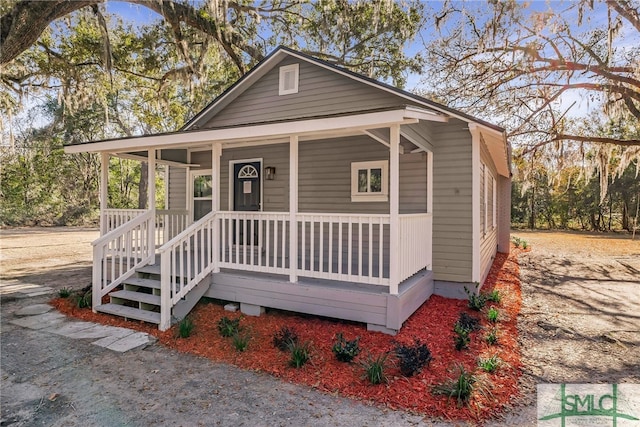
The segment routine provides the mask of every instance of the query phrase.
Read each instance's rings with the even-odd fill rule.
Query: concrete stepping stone
[[[66,317],[62,314],[58,312],[50,312],[42,314],[25,317],[10,321],[10,323],[23,327],[36,330],[48,328],[56,325],[65,321]]]
[[[24,316],[32,316],[46,313],[52,310],[54,308],[47,304],[33,304],[35,305],[30,305],[22,308],[14,313],[17,316],[23,317]]]
[[[96,324],[89,322],[78,321],[76,322],[65,322],[59,325],[54,326],[46,329],[47,332],[51,332],[60,335],[68,337],[73,334],[90,328]]]
[[[106,348],[121,353],[139,348],[144,347],[155,342],[155,338],[151,336],[146,333],[137,332],[132,334],[118,340],[107,346]]]

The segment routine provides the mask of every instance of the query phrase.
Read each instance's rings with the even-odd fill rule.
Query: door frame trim
[[[263,163],[263,158],[252,158],[248,159],[244,159],[230,160],[228,165],[229,169],[228,178],[229,176],[228,208],[229,211],[235,211],[234,206],[234,198],[235,182],[236,178],[234,172],[234,166],[239,163],[246,163],[259,162],[260,164],[259,176],[260,186],[260,193],[259,212],[263,211],[264,194]]]
[[[188,207],[190,213],[189,220],[191,223],[195,222],[194,219],[195,212],[194,207],[194,200],[195,198],[193,194],[193,181],[196,176],[211,175],[213,179],[213,174],[212,169],[191,169],[188,174],[189,178],[187,185],[187,194],[189,206]],[[216,189],[212,189],[213,192]],[[213,198],[211,196],[211,201]]]

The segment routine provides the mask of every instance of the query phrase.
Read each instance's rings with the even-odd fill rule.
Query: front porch
[[[122,303],[125,296],[132,297],[128,305],[157,314],[136,317],[155,320],[164,331],[204,295],[255,306],[275,308],[365,322],[375,329],[397,332],[406,318],[433,293],[432,258],[432,182],[433,156],[419,132],[420,120],[443,120],[413,107],[386,112],[358,114],[310,122],[307,132],[301,123],[295,123],[300,133],[287,135],[256,132],[259,127],[274,126],[273,132],[282,132],[281,124],[243,127],[222,131],[226,138],[207,142],[216,131],[187,134],[190,143],[175,140],[168,146],[153,144],[145,151],[133,151],[123,146],[116,151],[102,152],[101,221],[102,237],[94,243],[93,302],[95,311],[106,311],[136,318],[131,310],[101,307],[104,297],[116,291],[115,303]],[[138,159],[149,162],[148,210],[107,208],[108,163],[111,155]],[[166,210],[155,209],[155,167],[158,162],[185,172],[167,187],[181,197],[169,197]],[[175,156],[181,149],[187,156]]]

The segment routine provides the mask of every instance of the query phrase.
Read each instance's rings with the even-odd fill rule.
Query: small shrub
[[[289,365],[296,368],[300,368],[310,360],[311,354],[310,356],[311,348],[310,343],[308,342],[301,343],[296,340],[291,342],[288,347],[290,354],[290,358]]]
[[[487,314],[487,318],[490,322],[494,323],[498,322],[499,318],[499,311],[493,307],[492,307],[488,310]]]
[[[421,371],[424,365],[428,365],[432,358],[431,353],[426,344],[422,343],[416,338],[413,345],[406,345],[400,344],[396,345],[395,350],[396,355],[399,361],[400,370],[403,375],[409,377]]]
[[[487,295],[487,299],[490,301],[497,303],[500,303],[501,301],[501,295],[499,291],[497,290],[493,290]]]
[[[240,328],[239,324],[240,322],[240,318],[234,319],[230,319],[225,316],[219,320],[217,325],[220,334],[224,337],[231,337],[235,335],[239,332]]]
[[[88,308],[92,307],[92,293],[91,291],[88,291],[84,292],[80,292],[76,297],[76,301],[75,301],[78,308]]]
[[[292,344],[297,344],[299,340],[297,334],[294,330],[287,327],[283,325],[279,331],[274,334],[273,339],[273,345],[277,348],[282,351],[287,351]]]
[[[523,240],[522,243],[522,248],[526,250],[528,248],[528,244],[527,242]]]
[[[383,353],[374,358],[373,358],[371,354],[368,355],[367,360],[362,362],[362,366],[365,371],[364,377],[369,380],[370,384],[380,384],[384,382],[387,382],[387,378],[384,372],[386,368],[388,353]]]
[[[487,299],[486,295],[477,292],[478,284],[476,283],[474,291],[470,291],[465,285],[464,290],[468,297],[468,307],[473,310],[480,311],[485,306]]]
[[[247,348],[251,337],[249,333],[237,333],[232,336],[232,342],[235,349],[240,352],[244,352]]]
[[[435,386],[433,390],[434,394],[444,395],[450,398],[455,398],[458,406],[468,403],[474,390],[474,386],[477,380],[473,373],[465,370],[464,366],[458,364],[458,371],[457,375],[441,384]]]
[[[490,345],[495,345],[498,343],[497,328],[492,328],[485,336],[485,342]]]
[[[496,371],[500,365],[501,364],[501,360],[496,356],[498,355],[494,355],[488,358],[480,358],[478,361],[478,366],[486,372],[487,372],[491,373]]]
[[[344,362],[349,362],[353,360],[360,352],[359,341],[360,337],[356,337],[356,339],[349,341],[345,340],[341,332],[337,336],[337,341],[333,344],[332,350],[338,360]]]
[[[479,319],[469,315],[465,312],[461,312],[458,319],[456,323],[462,328],[470,332],[480,329]]]
[[[188,338],[191,334],[195,326],[194,322],[192,321],[190,317],[184,317],[178,324],[177,335],[181,338]]]
[[[454,326],[454,342],[456,350],[460,351],[467,348],[470,342],[470,330],[461,327],[457,322]]]
[[[64,298],[68,298],[71,294],[72,290],[70,288],[64,287],[58,291],[58,293],[59,297]]]
[[[517,249],[518,249],[523,241],[523,240],[518,237],[514,236],[512,239],[512,241]]]

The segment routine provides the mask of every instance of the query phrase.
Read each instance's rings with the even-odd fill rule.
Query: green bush
[[[478,361],[478,366],[485,371],[491,373],[496,371],[500,365],[501,364],[501,360],[496,356],[498,355],[494,355],[488,358],[480,358]]]
[[[72,291],[71,288],[63,287],[58,292],[59,297],[63,298],[67,298],[71,295]]]
[[[494,323],[498,322],[499,318],[499,311],[493,307],[492,307],[488,310],[487,315],[487,317],[488,321]]]
[[[235,335],[239,332],[240,328],[239,324],[240,322],[240,318],[232,319],[227,318],[229,317],[224,317],[219,320],[217,325],[220,335],[224,337],[231,337]]]
[[[488,300],[496,303],[500,303],[501,301],[501,297],[502,297],[499,291],[497,290],[493,290],[487,295]]]
[[[464,290],[468,297],[468,307],[476,311],[480,311],[486,304],[487,296],[478,292],[477,289],[479,285],[477,282],[475,285],[475,289],[471,292],[465,285]]]
[[[83,292],[82,291],[76,295],[76,297],[75,301],[78,308],[91,308],[92,306],[92,292],[90,289],[89,291]]]
[[[244,352],[247,348],[250,340],[251,338],[250,334],[245,332],[246,333],[237,333],[232,336],[232,342],[235,349],[240,352]]]
[[[360,337],[356,337],[354,340],[348,341],[344,339],[342,333],[338,333],[336,342],[332,345],[332,350],[338,360],[344,362],[351,362],[360,352],[359,341]]]
[[[485,334],[485,342],[490,345],[496,345],[498,342],[498,333],[497,328],[493,328]]]

